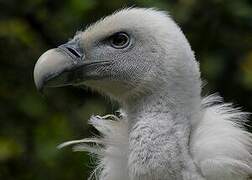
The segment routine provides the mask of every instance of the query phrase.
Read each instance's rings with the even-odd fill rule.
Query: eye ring
[[[127,34],[123,32],[120,32],[116,33],[109,38],[110,45],[114,48],[118,49],[122,49],[128,46],[130,42],[130,38],[129,38],[128,34]]]

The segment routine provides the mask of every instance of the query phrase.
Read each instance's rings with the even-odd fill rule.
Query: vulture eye
[[[124,48],[128,46],[130,41],[129,38],[129,36],[127,34],[123,32],[118,32],[120,33],[117,33],[111,36],[109,40],[112,47],[119,49],[120,49]]]

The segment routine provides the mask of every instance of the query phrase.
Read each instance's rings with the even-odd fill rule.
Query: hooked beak
[[[79,41],[74,39],[58,47],[47,51],[41,55],[36,64],[34,70],[34,78],[35,84],[38,90],[42,91],[44,87],[57,87],[76,84],[80,83],[86,79],[90,78],[86,72],[91,70],[99,65],[108,63],[108,61],[85,61],[85,55],[83,50],[80,46]]]

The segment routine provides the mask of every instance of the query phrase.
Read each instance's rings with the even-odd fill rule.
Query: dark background
[[[104,114],[114,111],[117,107],[97,94],[71,87],[54,89],[43,96],[36,91],[33,80],[33,67],[39,56],[48,49],[67,41],[78,30],[84,29],[87,25],[106,15],[120,8],[131,6],[150,7],[156,7],[163,10],[169,11],[171,15],[182,28],[190,42],[198,60],[200,61],[203,79],[208,83],[203,90],[205,94],[217,92],[228,102],[232,101],[236,105],[241,106],[243,110],[252,112],[252,6],[252,2],[247,0],[154,0],[49,0],[0,0],[0,180],[60,180],[87,179],[88,175],[92,169],[95,160],[91,158],[85,153],[72,153],[70,147],[62,150],[55,149],[57,145],[68,140],[79,139],[90,136],[96,131],[86,123],[91,114]]]

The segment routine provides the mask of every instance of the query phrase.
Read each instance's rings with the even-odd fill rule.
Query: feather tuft
[[[62,148],[68,146],[73,145],[73,151],[85,151],[98,156],[98,164],[94,171],[91,174],[89,180],[94,179],[113,180],[122,179],[123,174],[121,174],[123,168],[125,171],[125,177],[127,177],[127,163],[128,141],[128,123],[124,113],[120,112],[118,117],[114,115],[96,116],[92,116],[88,122],[93,126],[100,132],[101,136],[100,138],[88,138],[79,140],[75,140],[66,142],[59,145],[58,148]],[[89,145],[90,143],[94,144],[93,146]]]
[[[196,163],[201,170],[203,175],[209,180],[243,180],[247,179],[249,175],[252,175],[252,134],[245,130],[243,125],[247,120],[249,113],[241,112],[239,108],[232,107],[232,104],[228,104],[222,103],[222,98],[214,94],[202,99],[202,118],[198,123],[194,124],[191,140],[191,152]]]

